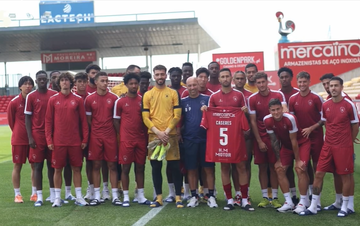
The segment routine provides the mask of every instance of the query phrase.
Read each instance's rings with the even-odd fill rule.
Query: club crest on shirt
[[[17,160],[19,159],[19,155],[16,155],[14,156],[16,161]]]
[[[222,99],[219,99],[219,102],[223,102]]]
[[[127,102],[125,105],[125,107],[128,107],[129,106]]]
[[[189,111],[190,113],[191,109],[191,108],[189,104],[187,104],[185,108],[185,112],[188,112]]]
[[[345,108],[344,107],[340,107],[340,112],[343,113],[345,112]]]
[[[36,154],[33,154],[32,157],[34,161],[36,158]]]
[[[139,106],[141,107],[141,102],[139,102]]]
[[[37,99],[36,102],[40,102],[40,99]]]
[[[70,104],[71,102],[71,106],[72,104],[74,107],[75,103],[75,100],[71,100]]]
[[[53,160],[52,163],[54,165],[56,165],[56,160]]]
[[[58,101],[57,100],[56,105],[60,105],[60,102]]]
[[[205,101],[203,100],[201,100],[200,103],[201,105],[205,105]]]
[[[285,130],[287,127],[285,123],[283,127],[284,127]]]
[[[257,105],[261,105],[261,102],[259,101],[258,100]]]
[[[233,96],[233,100],[236,102],[237,101],[237,97],[235,96]]]
[[[108,104],[111,104],[111,99],[109,98],[106,100]]]
[[[308,100],[309,107],[310,106],[313,104],[312,100]]]
[[[123,159],[126,163],[127,159],[127,156],[125,155],[124,154]]]

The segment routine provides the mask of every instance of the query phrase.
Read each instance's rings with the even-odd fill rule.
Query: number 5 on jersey
[[[219,128],[220,130],[220,145],[223,146],[227,146],[228,144],[228,136],[225,132],[229,131],[228,130],[228,128]]]

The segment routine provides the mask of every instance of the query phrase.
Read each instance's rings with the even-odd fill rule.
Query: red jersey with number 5
[[[203,111],[203,117],[200,126],[207,130],[206,157],[207,162],[235,163],[239,163],[242,159],[247,158],[247,156],[241,156],[241,152],[246,155],[246,150],[241,151],[241,149],[246,149],[245,140],[243,133],[243,131],[248,131],[250,128],[246,117],[241,108],[227,107],[216,108],[214,107],[208,107],[207,111]]]

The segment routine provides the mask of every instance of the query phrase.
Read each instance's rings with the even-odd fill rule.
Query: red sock
[[[225,192],[227,200],[228,199],[232,199],[231,184],[230,182],[229,184],[225,185],[223,185],[224,192]]]
[[[248,184],[244,184],[246,185],[240,185],[241,195],[242,193],[242,198],[248,198]]]

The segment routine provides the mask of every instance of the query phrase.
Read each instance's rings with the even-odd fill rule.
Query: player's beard
[[[156,84],[160,86],[164,85],[165,84],[165,80],[161,79],[157,80],[156,79]]]
[[[90,77],[89,80],[90,83],[94,85],[95,85],[95,79]]]

